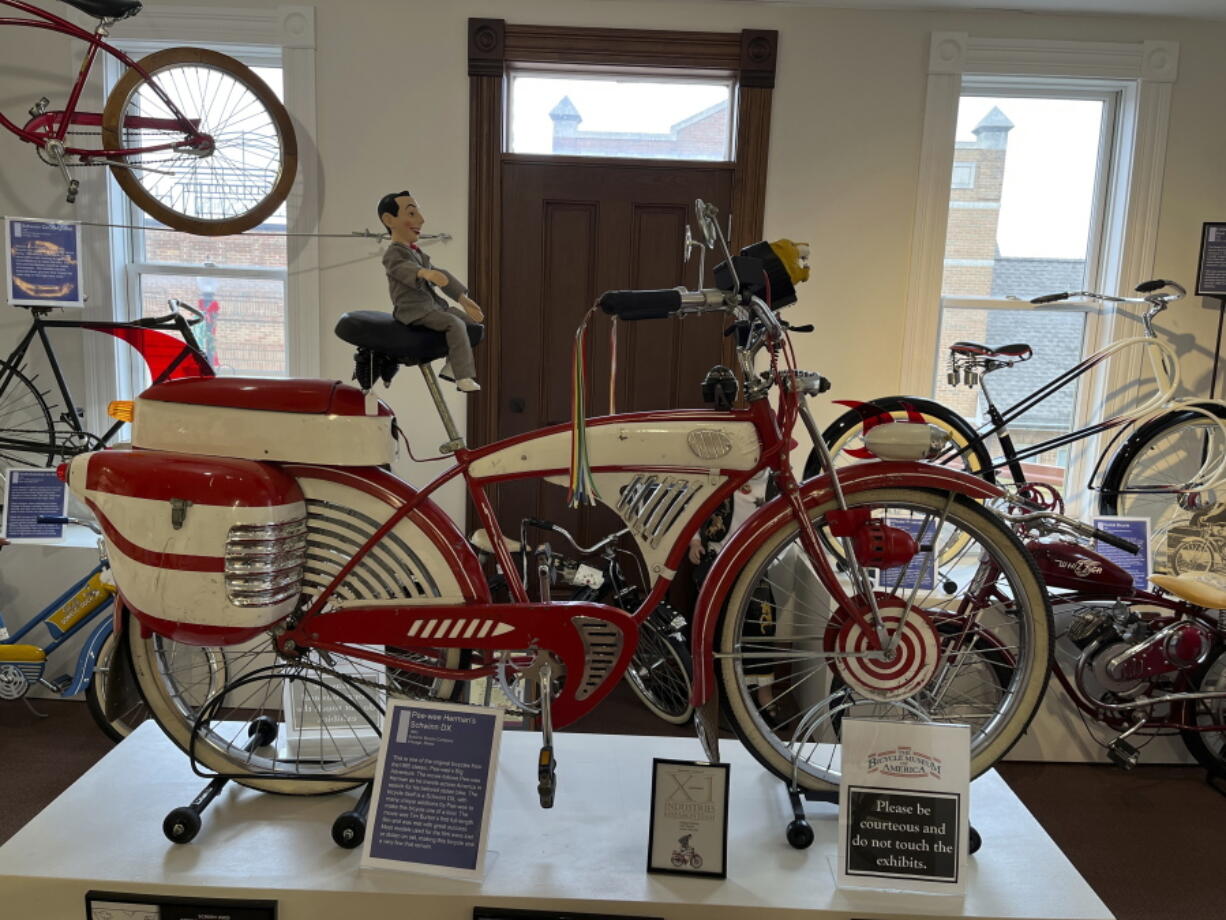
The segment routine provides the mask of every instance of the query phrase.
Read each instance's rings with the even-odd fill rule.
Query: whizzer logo
[[[898,748],[867,755],[868,773],[879,773],[886,776],[917,778],[928,776],[937,779],[941,778],[942,763],[940,759],[925,753],[912,750],[909,746],[900,745]]]
[[[1080,559],[1072,561],[1055,559],[1056,564],[1060,567],[1066,569],[1070,569],[1078,577],[1086,577],[1100,575],[1103,571],[1103,567],[1101,563],[1092,560],[1084,559]]]

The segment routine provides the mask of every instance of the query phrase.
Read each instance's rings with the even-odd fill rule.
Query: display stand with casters
[[[227,695],[247,685],[275,674],[275,667],[257,669],[226,685],[205,703],[196,719],[188,752],[193,773],[210,781],[190,804],[174,808],[163,821],[163,833],[172,843],[185,844],[194,839],[201,829],[203,813],[231,780],[249,778],[268,779],[260,774],[218,774],[204,770],[195,755],[195,740],[202,727],[211,720]],[[354,807],[337,816],[331,827],[332,840],[339,846],[346,849],[358,848],[365,840],[367,816],[373,792],[373,778],[353,784],[364,786],[363,791]],[[249,753],[273,743],[278,737],[278,724],[267,715],[253,719],[247,727],[248,740],[244,748]],[[335,688],[329,688],[361,713],[377,737],[382,734],[380,728],[369,716]],[[295,679],[324,687],[322,682],[299,675]],[[321,776],[320,781],[333,781],[335,777]]]

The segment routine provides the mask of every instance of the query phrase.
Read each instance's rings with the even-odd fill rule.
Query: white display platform
[[[816,841],[807,851],[793,850],[783,837],[790,814],[781,783],[771,777],[735,742],[721,742],[722,755],[733,766],[727,880],[651,875],[645,871],[652,756],[694,760],[701,755],[696,739],[566,734],[554,737],[560,775],[556,806],[550,811],[539,809],[536,792],[537,734],[508,731],[503,738],[489,845],[494,854],[483,883],[359,869],[359,851],[340,850],[330,839],[331,823],[357,796],[275,797],[230,785],[205,813],[203,831],[190,845],[172,845],[161,834],[161,821],[171,808],[188,804],[204,785],[154,724],[144,724],[0,849],[0,915],[48,920],[81,920],[87,889],[202,897],[267,898],[278,900],[280,920],[419,918],[426,920],[471,920],[473,905],[598,912],[672,920],[910,918],[919,917],[1108,920],[1112,915],[994,771],[973,783],[971,820],[985,839],[983,849],[970,859],[966,898],[835,890],[833,883],[837,810],[831,805],[810,806]]]

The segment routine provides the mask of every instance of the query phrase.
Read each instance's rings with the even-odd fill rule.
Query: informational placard
[[[730,764],[654,759],[653,765],[647,871],[726,878]]]
[[[1197,273],[1196,292],[1197,296],[1226,297],[1226,222],[1207,222],[1203,224],[1201,248]]]
[[[1133,587],[1144,591],[1151,571],[1150,538],[1150,522],[1147,518],[1137,517],[1101,516],[1093,519],[1093,527],[1138,545],[1138,552],[1134,554],[1097,540],[1094,547],[1095,551],[1127,572],[1132,578]]]
[[[363,867],[396,869],[464,878],[482,878],[484,873],[485,856],[503,714],[500,709],[414,701],[394,701],[387,710],[362,861]]]
[[[965,889],[970,769],[970,726],[953,724],[847,719],[842,722],[842,748],[837,883],[841,887],[891,889],[960,895]]]
[[[88,891],[86,895],[85,920],[277,920],[277,902],[272,900],[187,898],[175,896],[96,891]]]
[[[8,304],[16,306],[84,307],[85,302],[81,264],[80,223],[74,222],[6,217],[6,269]]]
[[[65,512],[67,497],[66,484],[58,479],[55,469],[8,468],[3,498],[2,536],[10,540],[57,540],[63,537],[63,525],[39,523],[39,516],[62,516]]]

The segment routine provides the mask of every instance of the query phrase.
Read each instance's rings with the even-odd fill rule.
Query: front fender
[[[697,709],[711,697],[714,685],[713,645],[716,629],[726,596],[749,561],[766,540],[791,521],[793,511],[781,494],[756,511],[726,540],[699,592],[692,627],[693,683],[690,700]],[[1001,497],[1005,493],[997,486],[964,472],[933,464],[911,461],[867,461],[839,469],[839,482],[846,496],[882,487],[915,488],[955,493],[976,500]],[[820,475],[800,484],[801,501],[807,510],[831,500],[833,494],[829,475]]]

